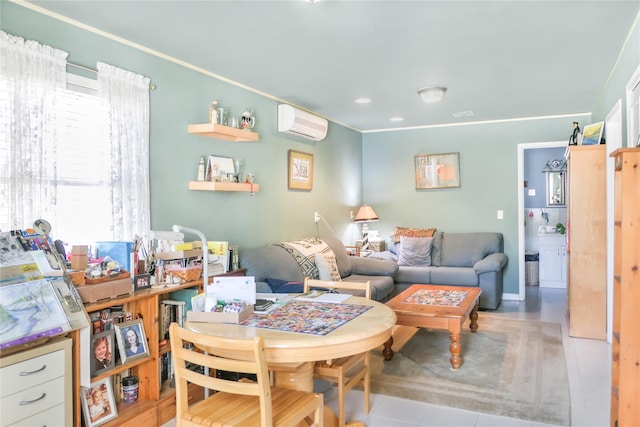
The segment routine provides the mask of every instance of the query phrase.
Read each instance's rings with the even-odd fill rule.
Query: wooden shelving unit
[[[613,311],[611,414],[610,427],[628,427],[640,425],[640,406],[637,401],[640,393],[640,319],[638,304],[640,300],[640,272],[638,268],[640,257],[640,148],[617,149],[609,156],[615,159],[614,226]]]
[[[188,185],[189,190],[206,191],[216,191],[239,192],[250,192],[252,193],[259,192],[259,184],[226,182],[202,181],[190,181]]]
[[[170,352],[170,344],[162,342],[160,335],[160,302],[169,298],[171,293],[178,290],[195,288],[202,291],[204,281],[200,279],[179,285],[141,290],[132,294],[84,305],[87,313],[99,312],[112,307],[122,305],[126,311],[133,313],[134,318],[141,318],[148,342],[149,357],[122,364],[117,364],[115,368],[91,378],[92,382],[114,375],[127,369],[131,369],[131,374],[139,378],[138,401],[131,403],[118,402],[118,417],[104,424],[100,427],[119,427],[160,426],[175,417],[175,388],[169,386],[169,380],[160,383],[160,370],[163,354]],[[74,404],[74,427],[80,426],[81,414],[81,405],[79,371],[79,336],[77,332],[70,335],[74,342],[74,370],[73,374]],[[247,273],[244,267],[217,276],[243,276]],[[191,384],[197,391],[195,399],[204,397],[203,390]],[[193,252],[202,253],[198,251],[184,251],[176,254],[189,255]]]
[[[568,191],[567,214],[567,309],[570,337],[606,340],[607,290],[606,253],[607,249],[606,236],[606,145],[601,145],[568,146]]]
[[[219,124],[209,123],[202,124],[188,124],[188,133],[200,135],[223,140],[238,142],[254,142],[259,140],[259,134],[255,132],[231,127]]]

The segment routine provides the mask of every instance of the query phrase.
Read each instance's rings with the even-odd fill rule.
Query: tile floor
[[[509,318],[537,320],[560,323],[562,327],[564,346],[570,385],[572,426],[585,427],[604,427],[609,425],[611,360],[611,346],[604,341],[574,338],[568,337],[568,328],[565,316],[566,304],[565,289],[527,287],[527,297],[525,302],[503,301],[499,309],[493,312]],[[371,395],[371,412],[366,415],[362,413],[363,400],[361,391],[355,390],[347,395],[347,419],[363,421],[368,427],[442,427],[446,426],[465,427],[544,427],[550,425],[439,406],[376,394]],[[325,403],[337,411],[337,391],[331,387],[325,387]],[[161,427],[175,427],[175,420],[172,420]]]

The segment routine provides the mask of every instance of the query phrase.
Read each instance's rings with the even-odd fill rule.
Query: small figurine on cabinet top
[[[573,132],[569,139],[569,145],[578,145],[581,134],[580,131],[579,123],[574,121],[573,124]]]
[[[241,129],[248,130],[250,130],[254,127],[255,123],[255,118],[253,115],[253,111],[248,108],[242,113],[241,117],[241,121],[240,125]]]

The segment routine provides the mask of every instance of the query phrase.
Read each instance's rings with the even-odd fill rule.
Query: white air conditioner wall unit
[[[326,137],[328,129],[328,121],[323,118],[286,104],[278,104],[278,131],[295,135],[316,141],[321,141]]]

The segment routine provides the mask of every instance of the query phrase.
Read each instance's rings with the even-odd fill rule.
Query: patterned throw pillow
[[[335,255],[332,249],[324,252],[315,254],[315,263],[318,270],[320,280],[333,281],[341,281],[341,277],[339,272]]]
[[[396,229],[391,233],[390,238],[392,243],[399,243],[402,236],[407,237],[433,237],[436,231],[436,228],[427,228],[429,229],[419,228],[396,227]]]

